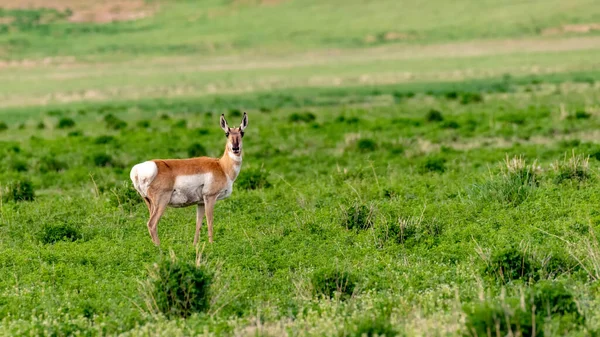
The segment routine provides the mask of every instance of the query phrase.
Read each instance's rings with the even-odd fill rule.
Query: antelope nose
[[[239,152],[239,146],[233,146],[232,149],[232,151],[237,152]]]

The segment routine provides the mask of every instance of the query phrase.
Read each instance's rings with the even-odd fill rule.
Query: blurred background
[[[156,97],[174,97],[271,91],[284,88],[311,87],[335,87],[454,81],[495,77],[556,73],[595,73],[599,68],[600,28],[600,7],[594,0],[482,0],[431,1],[361,0],[232,0],[176,1],[109,0],[97,1],[69,0],[2,0],[0,6],[0,107],[29,106],[85,101],[122,100]]]

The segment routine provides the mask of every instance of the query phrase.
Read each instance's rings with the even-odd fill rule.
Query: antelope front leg
[[[193,245],[196,246],[198,242],[203,220],[205,213],[205,207],[203,204],[199,204],[198,203],[197,208],[196,229],[194,238]]]
[[[209,241],[211,243],[213,243],[213,212],[217,197],[217,195],[213,196],[204,196],[204,201],[206,213]]]

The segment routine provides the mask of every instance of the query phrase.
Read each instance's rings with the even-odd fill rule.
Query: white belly
[[[212,184],[212,174],[208,173],[195,175],[179,176],[176,178],[169,205],[173,207],[183,207],[203,203],[203,193],[206,189],[206,186]]]

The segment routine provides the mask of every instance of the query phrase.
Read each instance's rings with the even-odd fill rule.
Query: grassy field
[[[212,1],[130,2],[119,9],[94,7],[75,0],[47,1],[47,10],[6,1],[0,16],[0,155],[0,336],[188,336],[192,335],[273,336],[596,336],[600,331],[600,245],[596,234],[600,228],[600,133],[600,39],[592,28],[600,19],[600,9],[591,1],[432,1],[422,4],[392,1]],[[245,110],[250,115],[244,143],[244,164],[231,198],[217,203],[215,211],[215,244],[208,244],[205,225],[200,246],[192,247],[196,208],[169,209],[159,224],[160,248],[154,246],[146,229],[147,209],[128,181],[131,166],[147,159],[222,155],[225,139],[217,122],[222,112],[235,125]],[[140,19],[110,23],[102,22],[107,17]]]

